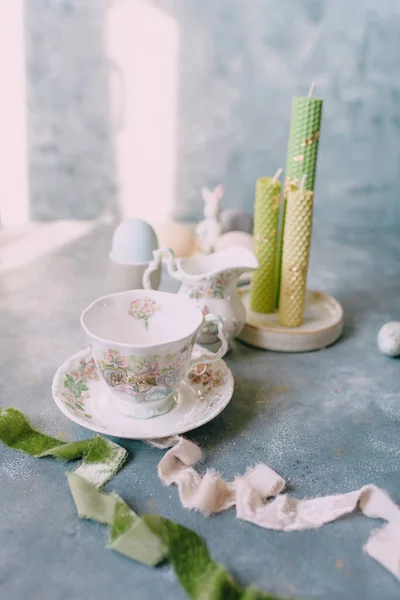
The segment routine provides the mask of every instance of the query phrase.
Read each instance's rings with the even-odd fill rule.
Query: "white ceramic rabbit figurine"
[[[221,184],[216,186],[212,191],[203,185],[201,191],[205,203],[204,210],[205,219],[198,224],[195,231],[198,242],[200,247],[204,253],[208,254],[214,251],[217,242],[222,233],[222,228],[219,220],[220,212],[220,208],[219,204],[224,192],[223,186]]]

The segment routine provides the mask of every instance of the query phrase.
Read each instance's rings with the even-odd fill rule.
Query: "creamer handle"
[[[144,289],[152,290],[151,279],[151,274],[158,269],[161,263],[163,262],[166,264],[168,273],[171,277],[176,278],[176,273],[177,269],[175,257],[172,249],[168,248],[164,248],[153,251],[153,259],[148,266],[144,272],[142,281]]]

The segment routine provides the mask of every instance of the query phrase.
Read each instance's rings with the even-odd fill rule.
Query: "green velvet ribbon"
[[[38,458],[50,456],[63,460],[83,459],[82,464],[74,472],[66,474],[79,517],[103,523],[109,526],[109,548],[147,565],[154,566],[168,558],[173,566],[182,586],[192,600],[278,600],[277,596],[264,593],[252,587],[244,589],[235,582],[225,568],[213,560],[203,540],[193,531],[155,514],[147,514],[140,517],[114,492],[108,494],[101,491],[102,486],[121,468],[127,456],[127,450],[107,439],[97,435],[88,440],[66,443],[34,430],[21,412],[13,408],[0,409],[0,440],[9,447]]]

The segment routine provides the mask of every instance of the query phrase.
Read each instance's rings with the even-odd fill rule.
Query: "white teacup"
[[[104,296],[94,301],[81,315],[81,324],[88,336],[93,356],[99,372],[113,395],[112,400],[116,410],[124,414],[139,418],[148,418],[168,412],[172,407],[176,390],[179,384],[193,366],[199,363],[209,364],[222,357],[228,349],[227,337],[223,331],[223,319],[217,315],[209,314],[204,317],[201,311],[185,297],[170,293],[150,290],[133,290]],[[199,331],[206,321],[218,324],[218,333],[222,344],[218,352],[212,354],[208,352],[200,356],[192,357],[192,351]]]

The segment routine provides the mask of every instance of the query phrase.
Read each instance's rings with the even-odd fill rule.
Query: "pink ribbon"
[[[194,443],[179,436],[158,440],[153,440],[149,443],[158,448],[169,449],[159,463],[158,472],[161,481],[168,486],[173,484],[177,485],[181,503],[185,508],[199,511],[206,515],[218,513],[236,505],[237,518],[245,520],[264,528],[288,532],[316,528],[349,514],[358,509],[367,517],[384,519],[388,522],[385,526],[373,532],[364,547],[364,551],[392,573],[396,577],[400,580],[400,509],[383,490],[373,485],[367,485],[358,490],[347,493],[309,499],[298,500],[283,493],[286,483],[284,479],[266,464],[259,464],[247,471],[245,475],[236,477],[234,482],[226,482],[219,473],[209,469],[202,477],[193,467],[201,458],[201,449]]]

